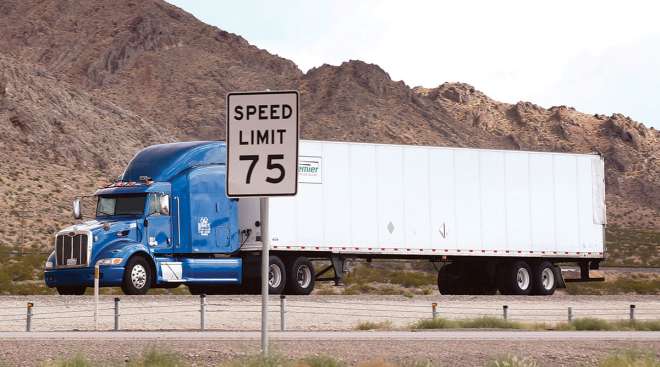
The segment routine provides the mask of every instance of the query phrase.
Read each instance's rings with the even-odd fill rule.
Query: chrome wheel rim
[[[311,282],[312,275],[311,274],[311,269],[306,265],[301,265],[297,270],[296,276],[298,285],[302,288],[308,288]]]
[[[529,271],[525,268],[520,268],[518,269],[517,274],[517,284],[519,288],[519,289],[524,290],[528,289],[530,282],[530,278]]]
[[[133,286],[137,289],[141,289],[145,286],[147,278],[147,274],[146,270],[142,265],[138,264],[135,264],[131,272],[131,279]]]
[[[549,268],[544,268],[541,274],[542,285],[545,290],[549,290],[553,288],[555,280],[553,271]]]
[[[269,277],[268,282],[270,287],[273,288],[277,288],[280,286],[282,279],[282,272],[280,268],[280,267],[275,264],[271,264],[269,268]]]

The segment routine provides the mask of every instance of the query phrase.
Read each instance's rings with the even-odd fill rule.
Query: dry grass
[[[599,363],[599,367],[660,367],[660,361],[655,353],[649,351],[629,350],[621,351],[612,354]]]
[[[393,329],[392,322],[390,321],[377,322],[367,321],[361,321],[353,328],[356,330],[360,330],[364,331],[369,330],[391,330]]]
[[[493,360],[486,364],[487,367],[537,367],[539,366],[537,362],[533,360],[526,358],[520,357],[513,355],[506,355],[508,356],[501,357]]]
[[[556,325],[555,329],[560,330],[593,331],[591,330],[616,331],[660,331],[660,320],[642,321],[631,321],[625,320],[615,321],[611,321],[595,318],[579,318],[569,323],[565,323]]]
[[[567,283],[567,293],[577,295],[602,295],[627,294],[660,295],[660,275],[656,274],[638,273],[627,273],[625,274],[611,275],[609,273],[605,282],[578,283]]]
[[[488,316],[484,316],[479,318],[458,320],[450,320],[442,318],[426,319],[420,320],[414,323],[410,326],[412,330],[433,329],[509,329],[517,329],[536,330],[541,328],[545,328],[545,324],[530,324],[510,321]]]

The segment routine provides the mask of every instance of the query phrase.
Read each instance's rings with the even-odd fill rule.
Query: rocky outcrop
[[[18,222],[7,213],[15,212],[18,200],[25,197],[36,203],[47,201],[39,215],[43,222],[27,224],[36,235],[33,244],[43,246],[60,221],[68,221],[68,201],[74,194],[91,192],[98,183],[121,173],[121,167],[139,148],[154,143],[178,140],[223,139],[225,93],[236,90],[297,89],[301,91],[302,116],[301,129],[303,138],[352,141],[574,152],[600,152],[606,160],[606,178],[610,224],[660,228],[660,133],[624,116],[586,115],[564,105],[547,109],[527,101],[511,104],[494,101],[469,83],[445,83],[435,88],[411,87],[400,81],[395,81],[379,66],[352,59],[338,66],[322,65],[303,74],[293,62],[251,45],[242,37],[199,22],[191,15],[160,0],[132,0],[71,2],[59,0],[7,0],[0,2],[0,47],[4,56],[0,58],[0,148],[5,162],[0,168],[0,179],[10,177],[0,184],[0,215],[0,233],[7,228],[4,239],[16,239],[10,223]]]

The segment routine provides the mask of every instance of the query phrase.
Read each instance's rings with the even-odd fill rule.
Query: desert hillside
[[[600,152],[605,158],[609,222],[618,227],[660,229],[660,133],[619,113],[609,116],[584,114],[564,105],[546,109],[529,102],[510,104],[495,101],[468,84],[446,83],[434,88],[411,87],[393,79],[380,67],[360,61],[348,61],[338,66],[323,65],[303,74],[294,63],[250,44],[243,38],[205,24],[180,9],[158,0],[130,1],[3,0],[0,4],[0,143],[0,242],[10,245],[50,246],[49,237],[61,225],[71,222],[69,201],[74,194],[91,194],[96,187],[121,173],[122,166],[142,147],[156,143],[184,140],[224,138],[224,94],[234,90],[293,89],[301,90],[302,137],[314,139],[575,152]]]

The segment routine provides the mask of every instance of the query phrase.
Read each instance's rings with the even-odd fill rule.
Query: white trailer
[[[347,258],[423,258],[446,263],[439,270],[438,284],[441,292],[447,294],[493,293],[498,289],[505,294],[550,294],[564,283],[557,262],[578,262],[582,271],[581,280],[595,280],[587,274],[605,257],[604,238],[605,217],[604,162],[600,155],[353,143],[314,141],[301,141],[299,157],[299,188],[297,196],[271,198],[269,222],[273,255],[283,257],[305,256],[316,259],[331,259],[337,273],[341,274],[343,261]],[[258,199],[241,199],[239,203],[239,223],[245,237],[242,249],[246,253],[260,249]]]

